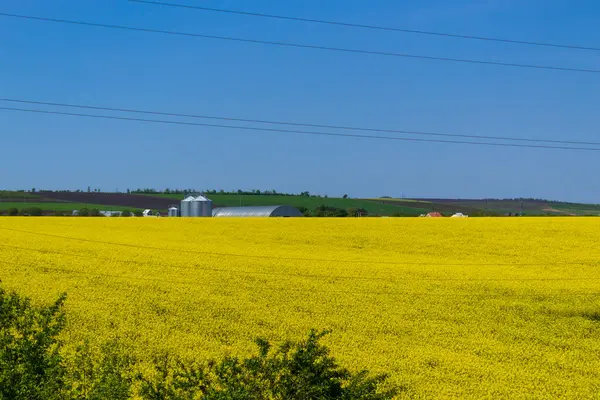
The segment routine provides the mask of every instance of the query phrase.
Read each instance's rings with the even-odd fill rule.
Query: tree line
[[[320,205],[313,210],[303,206],[295,206],[305,217],[365,217],[370,215],[367,210],[363,208],[342,208],[324,205]]]
[[[173,189],[167,188],[162,190],[151,188],[145,188],[132,190],[128,189],[126,193],[139,194],[178,194],[183,195],[195,193],[202,193],[208,195],[228,195],[251,196],[255,195],[272,196],[292,196],[315,197],[319,198],[323,197],[327,198],[327,196],[312,194],[308,191],[304,191],[299,193],[291,193],[279,192],[273,189],[269,190],[258,190],[260,189],[246,190],[239,189],[237,190],[228,191],[221,189],[217,190],[215,189],[197,190],[192,188],[184,189]]]

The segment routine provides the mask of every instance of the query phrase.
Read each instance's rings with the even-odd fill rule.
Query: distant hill
[[[430,212],[439,212],[447,216],[459,212],[472,216],[496,216],[520,214],[534,216],[551,215],[555,216],[582,215],[600,215],[600,205],[550,201],[537,199],[443,199],[427,198],[418,199],[370,198],[360,199],[296,195],[234,194],[211,194],[207,196],[213,201],[213,207],[232,206],[288,205],[304,210],[314,211],[318,207],[323,206],[334,209],[359,209],[366,210],[370,216],[416,216]],[[133,209],[151,209],[165,211],[170,205],[178,205],[184,195],[178,194],[136,194],[92,192],[18,192],[0,191],[0,213],[5,213],[11,207],[22,208],[36,206],[48,211],[78,209],[84,207],[112,210]]]
[[[552,201],[540,199],[420,199],[435,204],[442,204],[450,207],[455,206],[473,208],[481,210],[493,212],[505,215],[509,213],[522,213],[528,215],[600,215],[600,204],[588,204],[564,202]]]

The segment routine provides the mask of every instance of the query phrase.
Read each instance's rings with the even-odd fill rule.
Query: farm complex
[[[362,369],[390,373],[390,383],[402,388],[399,398],[596,398],[600,380],[599,304],[600,230],[596,218],[401,218],[320,219],[312,218],[267,219],[187,218],[0,218],[0,275],[3,285],[31,297],[34,302],[50,302],[61,292],[67,292],[68,324],[63,334],[72,348],[86,341],[95,346],[106,338],[119,337],[130,345],[141,369],[153,355],[165,350],[181,356],[219,357],[228,354],[249,354],[253,337],[262,336],[274,342],[303,337],[310,328],[332,330],[324,340],[343,364],[355,371]]]
[[[292,208],[300,211],[304,216],[328,216],[371,217],[386,216],[411,217],[431,215],[442,216],[463,215],[476,216],[583,216],[600,215],[600,205],[560,202],[536,199],[396,199],[388,197],[376,198],[341,198],[313,195],[238,193],[222,193],[214,191],[208,195],[194,194],[179,194],[159,192],[145,193],[119,193],[68,191],[0,191],[0,215],[11,215],[11,211],[25,215],[27,210],[34,208],[44,215],[71,215],[74,210],[85,209],[94,209],[104,211],[106,215],[127,212],[149,210],[167,216],[208,216],[226,213],[212,213],[214,209],[228,209],[227,215],[273,214],[266,209],[252,211],[239,207],[283,207],[275,213],[284,216],[298,216]]]

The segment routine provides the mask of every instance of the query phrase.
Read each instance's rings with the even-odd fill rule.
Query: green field
[[[353,209],[365,209],[370,216],[416,216],[435,211],[447,216],[458,212],[471,216],[499,216],[520,213],[529,216],[561,216],[578,215],[583,216],[600,215],[600,205],[550,201],[538,199],[411,199],[387,198],[333,198],[321,196],[285,195],[215,193],[208,195],[215,207],[288,205],[313,212],[320,206],[346,210]],[[42,192],[36,193],[5,191],[0,191],[0,212],[5,211],[9,208],[41,207],[46,211],[66,211],[85,207],[104,210],[143,209],[148,208],[165,212],[170,205],[176,204],[185,197],[181,194],[165,194],[159,193],[145,194],[61,192]]]
[[[406,205],[386,204],[372,200],[316,197],[298,196],[256,195],[211,194],[207,196],[213,201],[214,206],[257,206],[288,205],[296,207],[304,207],[313,210],[322,205],[344,209],[357,208],[366,209],[370,215],[393,215],[397,213],[404,215],[416,216],[431,211],[430,207],[425,208],[417,207],[410,203]],[[184,197],[179,194],[156,194],[151,196],[157,197],[170,198],[176,200],[180,200]]]
[[[565,203],[559,203],[555,204],[551,204],[553,208],[560,211],[571,214],[584,215],[593,215],[597,216],[600,215],[600,205],[577,204]]]
[[[525,215],[532,216],[598,215],[600,214],[600,205],[562,202],[530,199],[429,199],[415,200],[402,199],[380,198],[382,199],[371,199],[389,204],[406,205],[410,204],[415,207],[420,207],[442,212],[446,214],[454,212],[462,212],[469,215],[503,215],[521,213]]]

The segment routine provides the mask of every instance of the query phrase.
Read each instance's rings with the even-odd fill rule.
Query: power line
[[[1,110],[67,116],[114,120],[167,124],[189,126],[197,126],[227,129],[236,129],[265,132],[302,134],[306,135],[338,137],[370,139],[375,140],[405,141],[427,143],[434,143],[457,144],[501,147],[550,149],[563,150],[586,151],[600,151],[600,148],[538,145],[531,145],[508,143],[480,142],[465,141],[410,138],[373,135],[364,135],[344,133],[322,132],[307,131],[239,126],[216,124],[212,124],[178,121],[150,119],[127,117],[64,112],[33,109],[29,109],[6,107],[0,107]]]
[[[278,15],[254,12],[249,12],[236,10],[189,5],[145,0],[128,0],[131,2],[144,3],[148,4],[189,9],[233,14],[258,17],[313,23],[342,26],[347,27],[367,29],[397,32],[436,36],[475,40],[535,46],[572,49],[579,50],[600,51],[599,47],[590,47],[579,45],[569,45],[553,43],[522,40],[516,40],[482,36],[455,34],[442,32],[428,31],[363,24],[326,20]]]
[[[366,50],[303,44],[288,42],[271,41],[243,38],[211,35],[135,27],[121,25],[105,24],[87,22],[25,15],[6,13],[0,13],[0,16],[40,21],[61,23],[84,26],[89,26],[105,28],[154,33],[200,38],[222,40],[246,43],[263,44],[268,45],[329,51],[338,52],[408,58],[472,64],[534,69],[590,73],[600,73],[598,69],[573,68],[542,65],[501,62],[445,57],[432,56],[390,52]]]
[[[262,275],[282,277],[335,280],[374,281],[381,281],[390,283],[407,282],[514,282],[555,282],[578,281],[600,281],[600,278],[419,278],[397,277],[381,277],[350,275],[328,275],[318,274],[288,273],[277,271],[250,271],[211,267],[197,266],[192,267],[173,264],[168,264],[167,267],[195,271],[199,271],[222,272],[240,275]],[[134,264],[148,267],[151,263],[132,260],[123,260],[95,255],[87,255],[79,253],[44,249],[36,249],[25,247],[0,244],[0,248],[3,248],[47,254],[51,254],[111,262]]]
[[[528,138],[475,135],[442,133],[417,131],[372,128],[365,128],[335,125],[316,124],[308,123],[300,123],[255,119],[249,119],[230,117],[224,117],[204,115],[175,113],[134,109],[107,107],[76,104],[37,101],[6,98],[0,98],[0,101],[29,104],[43,105],[97,110],[156,115],[179,117],[187,118],[220,120],[242,122],[246,122],[279,125],[298,126],[356,131],[387,133],[397,133],[402,134],[447,137],[454,137],[476,139],[484,139],[544,143],[587,145],[595,145],[600,146],[600,142],[569,141],[563,140],[534,139]]]

